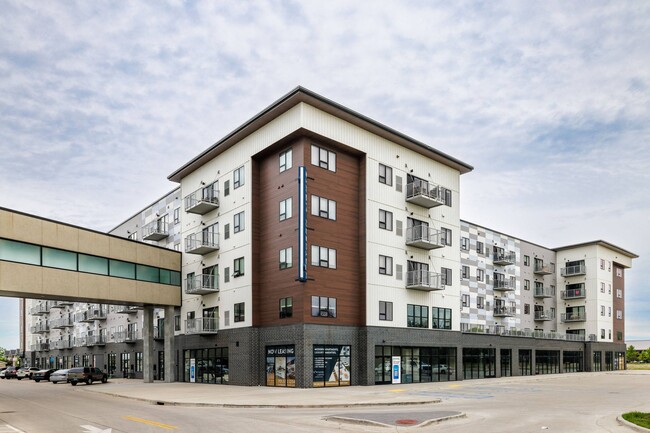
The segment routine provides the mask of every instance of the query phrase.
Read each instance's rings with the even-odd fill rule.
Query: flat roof
[[[552,250],[558,251],[594,245],[602,246],[617,252],[631,258],[638,258],[639,256],[629,251],[603,240],[596,240],[594,241],[586,242],[554,248]]]
[[[472,166],[389,127],[305,88],[298,86],[263,110],[168,176],[169,180],[177,182],[215,157],[224,150],[230,147],[263,126],[298,104],[304,102],[382,137],[427,156],[441,163],[458,170],[462,175],[473,170]]]

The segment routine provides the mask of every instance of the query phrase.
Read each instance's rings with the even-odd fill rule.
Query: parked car
[[[7,367],[7,368],[4,373],[5,373],[5,379],[17,378],[16,377],[16,373],[17,371],[15,367]]]
[[[24,378],[31,379],[33,373],[39,371],[39,368],[35,367],[22,367],[17,371],[16,376],[18,380],[20,380]]]
[[[0,379],[5,379],[5,376],[6,368],[2,368],[1,370],[0,368]]]
[[[440,373],[441,374],[447,374],[449,371],[449,369],[447,365],[443,364],[438,364],[440,365],[435,365],[432,370],[434,374]]]
[[[48,381],[49,381],[51,374],[58,370],[52,369],[46,369],[44,370],[40,370],[32,374],[32,379],[36,382],[40,382],[41,380]]]
[[[79,367],[70,369],[68,375],[68,381],[74,386],[81,382],[91,385],[95,381],[101,381],[102,383],[106,383],[108,379],[107,373],[102,372],[99,368],[91,367]]]
[[[68,381],[68,374],[69,370],[67,369],[60,369],[50,374],[49,381],[56,385],[59,382],[63,382],[67,383]]]

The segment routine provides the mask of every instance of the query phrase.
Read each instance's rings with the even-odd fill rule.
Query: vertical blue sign
[[[307,279],[307,229],[306,225],[307,221],[307,182],[306,167],[304,166],[299,166],[298,169],[298,259],[299,263],[298,270],[298,280],[304,283]]]

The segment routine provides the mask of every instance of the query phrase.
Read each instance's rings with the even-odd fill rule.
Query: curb
[[[389,427],[391,428],[396,427],[395,425],[387,424],[375,421],[364,419],[353,418],[338,416],[329,416],[322,418],[326,421],[338,421],[348,423],[350,424],[365,425],[383,427]],[[433,424],[437,424],[446,421],[455,419],[466,418],[466,413],[459,413],[461,414],[451,415],[447,416],[433,419],[426,420],[419,424],[410,427],[425,427]]]
[[[616,419],[619,425],[621,425],[638,432],[645,433],[650,432],[650,429],[645,428],[632,423],[627,421],[623,419],[621,415],[620,415],[616,417]]]

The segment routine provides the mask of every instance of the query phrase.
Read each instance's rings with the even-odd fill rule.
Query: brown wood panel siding
[[[625,314],[624,301],[625,297],[624,272],[624,268],[614,262],[612,272],[612,281],[613,313],[612,312],[613,320],[613,333],[612,337],[614,342],[619,342],[617,338],[618,332],[621,332],[623,337],[620,343],[625,341]],[[623,312],[623,319],[621,320],[617,319],[616,313],[617,309]],[[617,289],[622,290],[622,298],[617,298]],[[616,276],[617,269],[621,269],[621,278]]]
[[[366,190],[366,181],[367,159],[365,155],[360,159],[360,166],[358,183],[359,205],[358,224],[359,244],[359,277],[360,305],[359,311],[360,317],[360,325],[365,326],[367,323],[366,311],[367,313],[367,285],[366,274],[367,270],[366,253],[367,244],[366,227],[366,201],[367,197]]]

